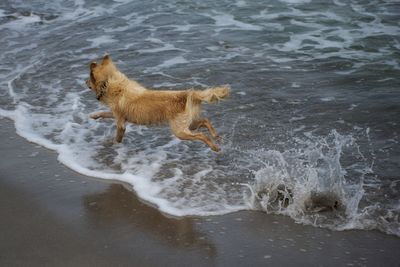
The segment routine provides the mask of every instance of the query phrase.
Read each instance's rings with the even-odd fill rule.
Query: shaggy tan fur
[[[199,140],[205,142],[213,151],[220,151],[219,147],[205,134],[196,130],[201,127],[206,127],[211,134],[212,138],[217,139],[218,136],[216,131],[209,120],[201,117],[201,104],[203,101],[208,102],[215,102],[228,96],[230,91],[229,86],[225,86],[215,87],[204,90],[193,90],[193,89],[181,91],[159,90],[151,90],[147,89],[135,81],[129,79],[122,73],[117,68],[113,63],[111,57],[106,55],[100,64],[93,62],[90,66],[90,77],[86,82],[87,86],[95,92],[98,100],[104,103],[110,108],[111,112],[97,112],[91,115],[92,119],[105,118],[115,118],[117,126],[116,141],[121,143],[125,130],[125,123],[129,122],[142,125],[159,124],[165,122],[169,123],[172,133],[181,140]]]

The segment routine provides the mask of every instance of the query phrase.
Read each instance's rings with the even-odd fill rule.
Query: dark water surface
[[[100,178],[121,180],[132,184],[139,197],[154,204],[162,211],[176,216],[221,214],[244,209],[259,209],[289,216],[298,222],[336,229],[376,229],[399,236],[400,190],[400,148],[399,144],[400,120],[400,4],[394,1],[114,1],[8,1],[0,3],[0,115],[14,120],[18,134],[32,141],[57,151],[61,162],[80,173]],[[181,142],[172,136],[166,127],[146,127],[129,125],[124,143],[116,145],[109,142],[114,134],[113,121],[90,121],[87,115],[101,108],[94,95],[83,85],[88,73],[88,63],[101,57],[109,52],[123,73],[149,87],[175,89],[231,84],[232,96],[218,105],[206,105],[204,112],[212,121],[223,137],[222,152],[217,155],[200,143]]]

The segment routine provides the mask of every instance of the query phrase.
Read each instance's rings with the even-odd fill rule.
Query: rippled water
[[[400,157],[399,135],[400,101],[400,4],[395,1],[313,1],[309,0],[261,1],[89,1],[39,1],[7,1],[0,3],[0,115],[14,120],[18,134],[32,141],[57,151],[61,162],[78,172],[100,178],[121,180],[130,183],[139,197],[154,204],[162,211],[176,216],[193,215],[215,215],[245,209],[257,209],[289,216],[298,222],[336,229],[378,229],[387,233],[399,235],[400,187],[399,165]],[[112,144],[115,128],[112,120],[92,121],[87,115],[102,108],[91,91],[84,87],[89,62],[100,58],[106,52],[110,53],[121,70],[148,87],[174,89],[230,84],[233,90],[230,99],[219,104],[205,106],[205,115],[211,119],[223,138],[222,153],[215,154],[202,143],[181,142],[171,135],[167,127],[128,126],[123,144]]]

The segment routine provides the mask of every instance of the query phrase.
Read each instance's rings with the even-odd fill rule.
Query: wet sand
[[[0,218],[0,266],[267,266],[399,266],[400,238],[375,231],[352,231],[334,232],[329,230],[296,224],[288,217],[269,215],[262,212],[244,211],[221,216],[207,217],[173,218],[165,216],[156,209],[141,202],[127,186],[117,182],[95,179],[81,175],[65,167],[57,161],[57,154],[17,136],[12,121],[0,118]]]

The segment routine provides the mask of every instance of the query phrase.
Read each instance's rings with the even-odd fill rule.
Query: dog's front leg
[[[113,114],[111,113],[113,112],[109,112],[99,111],[101,112],[96,112],[90,115],[90,118],[95,119],[95,120],[101,118],[114,118]]]
[[[125,132],[125,121],[127,121],[123,118],[118,118],[117,121],[117,129],[116,138],[116,142],[121,143]]]

